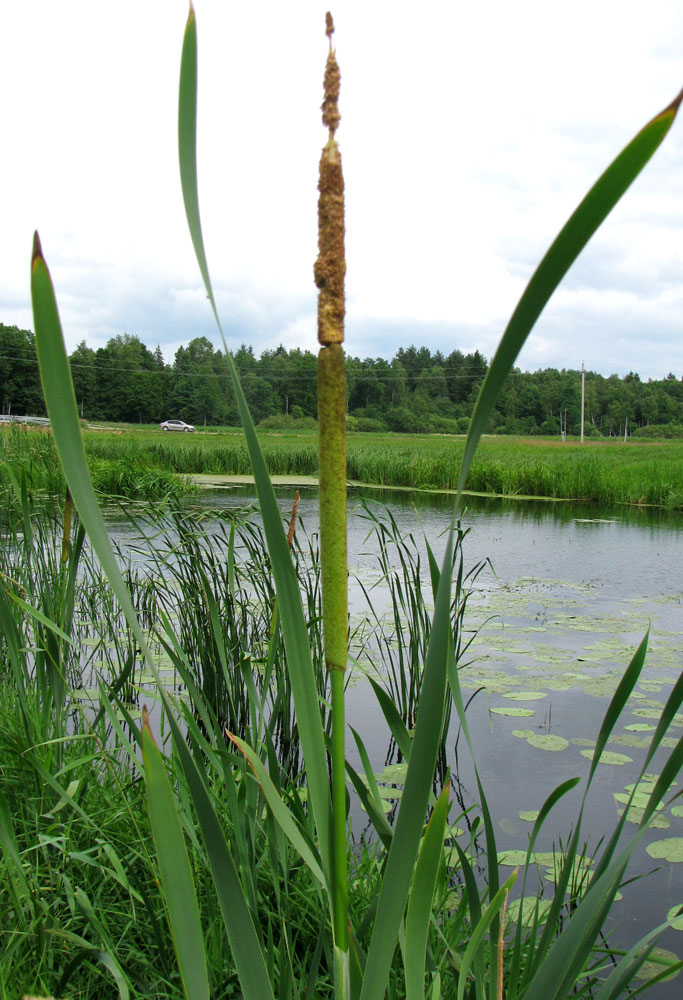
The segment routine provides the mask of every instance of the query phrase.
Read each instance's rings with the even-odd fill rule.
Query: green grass
[[[549,438],[483,437],[470,468],[466,489],[476,492],[595,502],[601,504],[649,505],[683,511],[683,441],[587,441],[582,445],[572,438],[563,443]],[[123,425],[119,430],[84,431],[85,448],[99,489],[104,493],[154,498],[183,492],[183,483],[175,485],[165,474],[250,475],[251,466],[242,431],[233,428],[215,429],[171,437],[154,429]],[[348,479],[370,485],[455,490],[465,439],[439,435],[418,435],[350,433],[347,438]],[[0,445],[7,460],[22,465],[49,488],[63,489],[63,480],[58,471],[51,434],[33,429],[0,430]],[[258,432],[269,474],[314,476],[318,474],[317,436],[312,432]]]
[[[471,465],[466,488],[476,492],[581,500],[605,504],[646,504],[683,510],[683,441],[642,442],[586,441],[583,445],[570,439],[564,443],[543,438],[502,438],[498,436],[483,438]],[[427,489],[456,489],[465,440],[437,435],[351,434],[347,438],[348,479],[372,485],[411,487]],[[210,432],[169,440],[156,432],[132,431],[118,437],[94,432],[85,434],[87,454],[109,458],[124,455],[130,459],[187,474],[243,475],[252,472],[241,432],[233,430],[215,434]],[[270,474],[316,475],[318,470],[316,438],[312,433],[258,433]]]

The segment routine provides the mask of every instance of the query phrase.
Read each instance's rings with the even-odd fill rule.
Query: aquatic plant
[[[370,1000],[400,993],[394,970],[400,966],[407,997],[501,997],[545,1000],[595,988],[602,1000],[620,996],[651,951],[661,928],[656,928],[603,975],[594,962],[595,945],[631,856],[683,762],[683,742],[671,752],[646,802],[638,831],[621,845],[627,808],[557,937],[557,927],[580,849],[582,807],[563,859],[545,923],[536,909],[532,937],[525,937],[520,920],[512,942],[506,945],[504,915],[516,872],[501,884],[493,825],[482,782],[477,774],[487,869],[484,907],[470,858],[456,840],[448,869],[458,869],[464,882],[456,907],[461,935],[454,942],[433,903],[443,898],[445,864],[441,861],[449,809],[449,787],[434,792],[433,781],[446,704],[451,697],[468,744],[469,734],[458,678],[451,624],[451,581],[456,534],[452,527],[441,568],[427,545],[434,610],[413,731],[409,733],[388,698],[379,702],[408,766],[395,825],[390,827],[378,807],[379,792],[369,777],[364,800],[378,835],[377,899],[360,923],[344,924],[346,852],[342,858],[339,837],[347,818],[337,767],[342,747],[338,731],[332,734],[333,795],[328,774],[328,737],[320,711],[319,664],[315,664],[288,544],[261,449],[232,360],[228,362],[256,483],[277,596],[279,617],[306,776],[306,806],[296,788],[283,788],[268,744],[257,724],[251,741],[228,734],[245,761],[226,755],[222,732],[206,716],[203,731],[191,713],[175,703],[162,682],[109,542],[87,471],[54,292],[37,236],[32,260],[32,294],[41,375],[61,461],[80,516],[148,666],[158,679],[158,696],[173,737],[174,783],[145,712],[140,735],[151,823],[163,894],[184,994],[196,1000],[210,996],[207,929],[202,922],[195,878],[187,844],[199,845],[211,878],[243,996],[256,1000],[298,992],[329,994],[329,970],[334,969],[334,997]],[[504,379],[541,310],[576,256],[661,142],[675,116],[681,97],[640,131],[589,192],[539,265],[510,321],[482,387],[465,445],[457,487],[463,490],[480,436]],[[197,65],[195,14],[189,13],[181,66],[179,129],[182,186],[189,226],[205,288],[220,329],[201,233],[195,154]],[[295,985],[298,966],[286,916],[295,902],[288,892],[291,851],[327,912],[308,978]],[[283,876],[273,891],[285,929],[276,947],[271,921],[252,891],[254,832],[265,807],[272,868]],[[583,802],[611,731],[642,669],[647,645],[646,637],[624,674],[598,734]],[[645,767],[651,760],[683,698],[683,678],[675,686],[654,732]],[[543,804],[530,836],[528,859],[550,810],[579,780],[574,778],[560,785]],[[219,804],[221,795],[209,791],[218,782],[231,820],[229,843]],[[170,621],[162,618],[160,632],[183,658]],[[332,589],[339,581],[341,563],[333,557]],[[339,519],[331,530],[341,550]],[[347,763],[347,771],[362,797],[357,776]],[[343,667],[336,652],[330,666]]]

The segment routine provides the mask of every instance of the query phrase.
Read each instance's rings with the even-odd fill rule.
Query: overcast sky
[[[347,194],[347,351],[355,356],[390,356],[410,343],[443,351],[480,349],[489,359],[528,278],[554,236],[599,174],[640,128],[675,97],[683,84],[683,4],[678,0],[490,0],[483,2],[342,0],[334,10],[336,50],[342,74],[340,143]],[[31,329],[29,265],[33,229],[38,228],[55,283],[68,351],[83,339],[95,349],[120,332],[134,334],[172,363],[177,347],[202,334],[219,343],[191,249],[181,199],[176,150],[177,80],[187,7],[184,0],[21,0],[5,7],[0,38],[0,138],[0,322]],[[317,252],[316,189],[319,152],[326,139],[319,112],[325,57],[324,4],[313,0],[196,0],[199,43],[199,181],[205,240],[219,308],[232,349],[249,342],[256,352],[279,345],[317,350],[313,264]],[[683,376],[683,120],[678,120],[654,158],[571,270],[537,325],[518,362],[521,368],[585,366],[605,374],[637,371],[644,377]]]

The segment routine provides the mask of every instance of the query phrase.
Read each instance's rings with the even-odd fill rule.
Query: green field
[[[683,510],[683,440],[646,441],[587,440],[583,445],[569,438],[565,443],[552,439],[490,436],[482,440],[466,483],[469,490],[483,493],[583,500],[605,504],[653,505],[675,510]],[[102,492],[119,492],[127,496],[134,483],[146,484],[152,493],[168,489],[168,472],[184,474],[245,475],[252,471],[241,431],[233,429],[209,429],[186,435],[165,434],[154,428],[122,425],[114,428],[84,430],[87,455],[100,478]],[[465,438],[439,435],[414,435],[351,433],[348,438],[348,479],[370,485],[446,490],[455,488]],[[259,433],[271,475],[317,475],[318,466],[316,432],[310,431]],[[17,457],[37,475],[41,464],[49,468],[51,481],[56,473],[51,435],[39,429],[0,429],[0,451],[7,462]]]

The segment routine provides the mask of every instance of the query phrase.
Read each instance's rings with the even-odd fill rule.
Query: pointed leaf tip
[[[143,730],[146,729],[153,743],[156,745],[151,729],[149,715],[148,710],[146,705],[143,705],[142,716]]]
[[[658,114],[645,126],[645,130],[656,121],[670,116],[672,123],[676,115],[683,100],[683,87],[676,97]]]
[[[32,265],[38,259],[43,259],[41,243],[37,229],[34,233],[33,243],[32,258]]]

